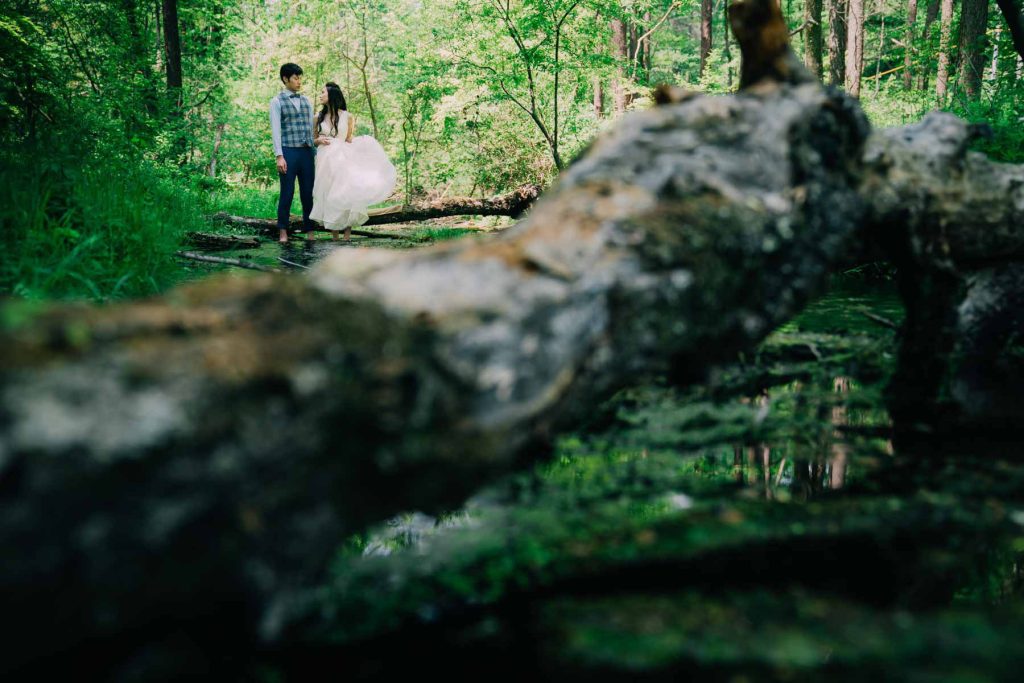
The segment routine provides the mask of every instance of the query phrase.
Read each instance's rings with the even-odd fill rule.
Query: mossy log
[[[259,238],[251,236],[227,235],[191,231],[185,234],[185,242],[206,250],[226,250],[246,248],[258,248],[260,244]]]
[[[947,440],[956,434],[970,439],[977,431],[1019,433],[1024,419],[1024,280],[1024,165],[995,163],[982,154],[968,150],[970,141],[985,131],[946,113],[935,112],[913,125],[873,133],[865,155],[868,171],[862,193],[869,207],[866,225],[866,240],[879,245],[897,267],[899,284],[906,311],[899,366],[890,391],[890,408],[904,439]]]
[[[647,372],[697,376],[708,366],[754,344],[815,294],[860,225],[861,207],[856,190],[866,124],[852,100],[812,85],[780,88],[757,96],[705,97],[629,116],[569,170],[522,224],[495,239],[468,241],[415,252],[348,250],[333,255],[306,276],[212,280],[173,292],[159,301],[96,309],[54,309],[5,334],[2,401],[6,523],[0,529],[0,546],[10,551],[1,575],[9,616],[22,624],[14,651],[40,657],[40,643],[62,651],[89,635],[110,637],[201,621],[215,631],[229,623],[240,639],[274,639],[281,609],[295,590],[320,582],[335,544],[366,523],[405,509],[455,505],[484,481],[543,454],[549,436],[589,412],[598,400]]]

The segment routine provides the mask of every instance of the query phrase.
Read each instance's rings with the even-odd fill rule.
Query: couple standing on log
[[[367,207],[388,198],[395,186],[397,174],[380,144],[371,136],[354,136],[354,118],[348,111],[343,93],[337,83],[327,82],[320,93],[319,100],[322,107],[314,121],[313,109],[308,99],[301,94],[303,70],[295,63],[285,63],[279,71],[284,89],[270,101],[271,130],[280,186],[277,219],[280,243],[286,243],[295,183],[298,179],[304,226],[308,241],[313,239],[316,222],[322,224],[336,240],[342,228],[348,241],[352,225],[362,225],[368,218]]]

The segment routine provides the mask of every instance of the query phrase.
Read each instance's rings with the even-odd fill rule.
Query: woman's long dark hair
[[[332,131],[332,136],[337,136],[338,132],[337,128],[340,111],[347,111],[347,107],[345,99],[339,85],[333,82],[327,82],[325,85],[327,91],[328,99],[327,104],[323,106],[318,116],[317,123],[317,130],[319,130],[320,125],[329,113],[331,117]]]

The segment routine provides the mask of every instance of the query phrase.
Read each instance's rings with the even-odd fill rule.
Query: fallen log
[[[504,216],[517,217],[523,214],[539,197],[541,190],[537,185],[525,185],[507,194],[484,199],[466,198],[453,198],[404,206],[399,205],[370,210],[366,226],[417,222],[432,219],[462,215]],[[229,215],[223,211],[210,216],[212,220],[228,225],[253,228],[263,231],[277,231],[276,220]],[[399,237],[384,233],[374,233],[353,229],[351,233],[375,237]],[[302,218],[292,217],[289,225],[291,230],[301,231],[303,227]]]
[[[899,286],[906,309],[898,367],[888,392],[890,410],[896,422],[898,438],[904,443],[972,439],[977,432],[1019,434],[1024,418],[1024,355],[1020,340],[1024,339],[1024,166],[998,163],[968,149],[971,141],[985,131],[950,114],[934,112],[917,124],[877,132],[870,138],[866,158],[869,170],[862,194],[869,209],[865,226],[867,240],[880,246],[897,268]]]
[[[778,88],[761,96],[703,97],[629,116],[569,170],[523,223],[490,241],[449,244],[414,252],[349,250],[331,256],[307,276],[213,280],[177,290],[166,300],[84,311],[52,310],[4,338],[1,446],[21,485],[4,489],[5,505],[16,510],[0,529],[0,547],[13,551],[0,576],[10,617],[23,625],[14,651],[29,659],[41,657],[40,645],[68,649],[86,634],[105,634],[124,648],[123,634],[146,631],[158,614],[176,629],[199,618],[219,639],[227,628],[243,641],[276,639],[276,618],[295,590],[321,581],[336,543],[368,522],[411,508],[432,510],[456,504],[482,482],[543,454],[550,435],[589,412],[598,400],[647,372],[697,376],[710,365],[754,344],[816,293],[854,235],[862,215],[856,187],[867,124],[852,100],[812,85]],[[70,572],[82,587],[52,605],[53,588]]]
[[[254,263],[240,259],[220,257],[184,251],[179,251],[174,254],[181,258],[203,262],[227,265],[264,272],[280,272],[278,269]]]
[[[245,248],[258,248],[260,244],[260,239],[251,236],[225,235],[192,231],[185,234],[185,242],[207,250],[221,250]]]
[[[278,236],[278,231],[276,219],[265,219],[242,216],[236,216],[221,212],[210,216],[211,220],[230,226],[248,228],[262,234]],[[350,234],[377,239],[388,239],[409,240],[411,235],[400,233],[390,233],[370,231],[353,228]],[[293,232],[289,237],[298,237],[305,233],[302,229],[302,222],[300,218],[292,218],[289,229]],[[315,230],[319,232],[329,232],[321,226],[316,226]]]

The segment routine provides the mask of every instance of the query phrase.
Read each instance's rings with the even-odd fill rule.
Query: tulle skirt
[[[316,160],[311,218],[331,230],[340,230],[346,227],[362,225],[368,220],[367,207],[382,201],[392,194],[396,184],[397,173],[380,144],[371,136],[357,136],[349,143],[336,138],[330,144],[319,147]]]

